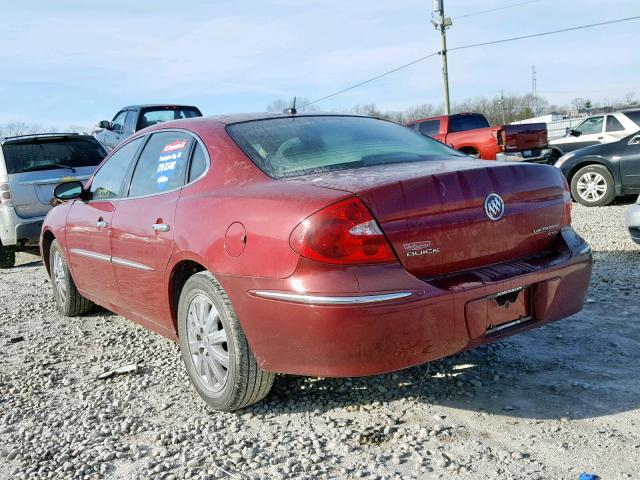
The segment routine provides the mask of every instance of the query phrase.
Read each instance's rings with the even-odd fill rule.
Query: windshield
[[[148,127],[160,123],[170,121],[190,118],[201,117],[201,113],[197,108],[193,107],[164,106],[162,107],[153,107],[143,108],[140,113],[136,130]]]
[[[345,169],[396,163],[426,161],[448,156],[466,156],[441,143],[419,134],[401,125],[366,117],[317,116],[313,117],[291,117],[260,120],[228,125],[227,130],[229,134],[258,167],[273,178],[280,178]]]
[[[102,147],[94,139],[80,138],[54,138],[32,138],[15,142],[11,141],[6,143],[2,147],[8,175],[13,174],[39,170],[73,168],[96,166],[102,161],[106,154]]]

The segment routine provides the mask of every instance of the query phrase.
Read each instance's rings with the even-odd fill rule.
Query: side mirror
[[[98,123],[98,127],[104,129],[110,130],[111,128],[111,122],[106,120],[103,120]]]
[[[68,182],[62,183],[56,186],[53,193],[55,198],[64,201],[75,199],[80,197],[84,191],[84,187],[82,182],[78,181],[72,181]]]
[[[569,133],[572,136],[579,137],[582,133],[580,131],[571,129]]]

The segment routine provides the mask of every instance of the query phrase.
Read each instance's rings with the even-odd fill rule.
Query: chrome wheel
[[[60,303],[63,304],[66,302],[67,296],[67,287],[65,270],[64,265],[64,261],[60,252],[55,251],[53,257],[53,282],[55,291]]]
[[[203,385],[212,392],[220,392],[224,387],[228,376],[229,356],[226,332],[218,311],[209,298],[203,294],[197,294],[190,302],[187,315],[187,338],[190,357],[194,367]]]
[[[594,172],[586,172],[577,180],[576,189],[579,196],[584,200],[588,202],[596,202],[602,199],[606,195],[608,186],[605,178],[600,173]]]

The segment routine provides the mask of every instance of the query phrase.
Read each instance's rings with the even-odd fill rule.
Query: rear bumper
[[[496,154],[496,160],[499,161],[525,162],[544,163],[549,163],[551,159],[552,155],[552,151],[549,147],[545,149],[542,149],[539,155],[532,157],[525,157],[523,152],[501,152]]]
[[[640,244],[640,203],[633,206],[626,210],[624,217],[625,224],[629,232],[631,239],[636,243]]]
[[[0,209],[0,239],[3,246],[37,246],[39,242],[40,233],[45,216],[26,219],[17,215],[14,208],[10,207],[4,207]]]
[[[563,230],[555,252],[435,279],[418,279],[396,265],[331,269],[302,261],[293,277],[283,280],[248,279],[223,275],[219,278],[231,298],[253,353],[264,370],[284,373],[338,377],[372,375],[406,368],[440,358],[566,317],[581,310],[591,274],[591,251],[587,243],[571,230]],[[524,286],[531,289],[531,320],[488,334],[484,318],[466,305],[497,293]],[[396,294],[396,298],[381,297]],[[334,298],[343,299],[334,304]]]

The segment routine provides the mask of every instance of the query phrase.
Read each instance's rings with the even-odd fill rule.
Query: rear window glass
[[[138,121],[137,129],[145,128],[159,123],[176,120],[199,117],[202,116],[201,112],[195,107],[156,107],[151,108],[142,108]]]
[[[79,168],[99,165],[106,155],[102,147],[94,140],[78,138],[40,138],[6,143],[2,146],[7,172],[11,174],[52,169],[62,169],[66,167]]]
[[[418,128],[419,132],[425,135],[432,136],[437,135],[439,132],[440,124],[440,120],[432,120],[430,121],[425,121],[420,123]]]
[[[476,114],[465,114],[463,115],[452,115],[449,120],[449,132],[458,132],[489,127],[489,123],[484,116]]]
[[[623,112],[625,115],[640,127],[640,110],[635,110],[637,111],[629,111]]]
[[[426,161],[447,156],[465,156],[441,143],[419,134],[398,124],[370,118],[360,117],[318,116],[269,119],[232,124],[227,127],[228,133],[253,161],[266,173],[274,178],[280,178],[345,169],[397,163]]]

